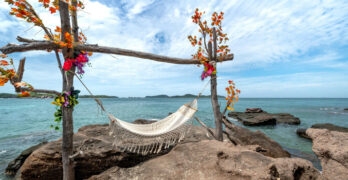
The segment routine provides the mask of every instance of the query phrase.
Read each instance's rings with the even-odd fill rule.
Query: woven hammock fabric
[[[162,149],[166,149],[182,140],[187,132],[193,119],[193,117],[197,110],[197,98],[190,103],[186,104],[182,106],[175,112],[163,119],[153,123],[149,124],[135,124],[123,121],[115,117],[111,114],[107,114],[110,120],[110,133],[115,139],[114,146],[120,150],[135,153],[146,155],[147,154],[159,153]]]

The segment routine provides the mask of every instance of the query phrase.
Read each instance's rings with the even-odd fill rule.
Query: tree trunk
[[[214,113],[215,123],[216,128],[216,132],[215,136],[218,141],[223,141],[222,124],[222,118],[220,110],[220,106],[218,102],[217,93],[217,85],[216,74],[212,74],[211,77],[211,100]]]
[[[211,87],[211,100],[214,114],[216,131],[215,134],[215,138],[219,141],[223,141],[223,137],[222,120],[222,116],[220,110],[220,106],[218,102],[217,89],[217,75],[215,74],[211,74],[211,83],[210,81]],[[216,31],[214,27],[213,30],[213,35],[214,49],[213,49],[211,41],[208,42],[208,52],[209,58],[216,69],[217,46],[216,33]]]
[[[75,176],[74,165],[70,158],[73,153],[73,108],[69,108],[62,106],[63,131],[62,146],[62,153],[63,175],[63,180],[74,180]],[[62,34],[62,41],[66,42],[64,34],[67,32],[71,34],[70,29],[71,29],[70,22],[69,9],[68,5],[65,1],[61,0],[59,2],[60,15]],[[63,70],[63,91],[69,92],[73,86],[74,74],[72,73],[65,75],[67,73]],[[65,60],[68,58],[73,58],[73,49],[63,48],[62,51]],[[74,73],[75,68],[72,68]]]

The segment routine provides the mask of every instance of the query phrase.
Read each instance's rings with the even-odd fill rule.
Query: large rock
[[[319,129],[310,128],[306,132],[313,142],[313,146],[312,149],[314,153],[318,156],[321,162],[322,170],[322,175],[326,178],[332,180],[339,180],[348,179],[348,133],[334,131],[330,131],[326,129]]]
[[[29,155],[34,151],[42,146],[48,142],[43,142],[34,146],[30,147],[22,152],[18,157],[10,162],[7,167],[5,171],[5,174],[9,176],[14,176],[20,168]]]
[[[276,158],[281,157],[290,157],[290,154],[285,150],[276,142],[270,138],[260,131],[252,131],[246,128],[241,127],[236,125],[232,123],[226,119],[224,119],[226,127],[226,132],[227,136],[232,143],[239,145],[258,145],[261,147],[257,150],[263,155]]]
[[[81,128],[74,135],[74,153],[81,149],[84,153],[75,157],[75,173],[76,179],[84,179],[96,174],[100,173],[111,167],[116,167],[125,168],[134,166],[144,161],[167,153],[170,149],[161,153],[162,154],[143,156],[134,154],[119,152],[112,147],[113,138],[108,135],[108,125],[90,125]],[[61,139],[56,141],[50,142],[32,153],[27,159],[19,171],[22,179],[62,179],[61,148],[62,144]],[[260,132],[253,132],[245,128],[238,127],[228,134],[224,134],[226,138],[230,139],[235,143],[241,145],[253,145],[257,146],[256,151],[267,156],[274,157],[290,157],[289,153],[282,149],[279,144],[275,142]],[[182,143],[196,143],[205,140],[210,140],[214,138],[209,134],[205,128],[198,126],[192,126],[189,132]],[[144,120],[140,120],[136,123],[148,123]]]
[[[256,152],[255,146],[235,146],[229,143],[212,140],[205,140],[195,143],[191,143],[179,144],[167,154],[145,162],[130,168],[126,168],[114,167],[98,175],[90,177],[89,180],[130,179],[178,179],[182,180],[189,179],[235,179],[239,180],[266,179],[301,179],[306,180],[319,178],[320,174],[309,161],[303,159],[293,158],[282,158],[276,159],[264,156]]]
[[[130,167],[150,158],[149,156],[144,156],[119,152],[112,147],[113,138],[108,135],[108,125],[90,125],[81,128],[74,135],[74,152],[77,152],[77,148],[80,147],[84,154],[75,157],[75,173],[76,179],[82,179],[90,177],[92,175],[97,174],[111,167],[115,166]],[[48,143],[32,153],[26,160],[20,170],[22,179],[62,179],[62,172],[61,153],[62,139]]]
[[[324,123],[322,124],[315,124],[311,126],[311,128],[318,129],[326,129],[332,131],[344,132],[348,133],[348,128],[343,127],[335,125],[328,123]],[[307,129],[302,128],[298,128],[296,132],[299,136],[307,139],[311,139],[306,133],[306,131]]]
[[[296,125],[301,123],[299,118],[287,113],[275,113],[275,114],[264,112],[266,111],[259,110],[261,111],[252,110],[252,111],[247,109],[246,112],[230,112],[229,111],[228,116],[234,118],[243,123],[243,125],[250,126],[272,125],[282,123]]]

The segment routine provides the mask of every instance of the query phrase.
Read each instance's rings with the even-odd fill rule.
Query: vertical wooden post
[[[70,157],[73,153],[73,108],[69,108],[62,106],[63,123],[62,124],[63,129],[62,148],[62,153],[63,175],[63,180],[74,180],[75,178],[74,164],[70,159]],[[65,33],[70,33],[71,28],[70,24],[69,5],[63,0],[59,0],[59,4],[61,24],[62,33],[61,38],[62,41],[66,41],[65,37]],[[63,69],[63,91],[69,92],[73,86],[74,75],[70,72],[66,77],[65,74],[66,73]],[[65,60],[68,58],[73,58],[73,50],[69,48],[63,48],[62,51],[64,59]],[[72,67],[73,72],[76,70]]]
[[[223,141],[222,124],[222,116],[220,110],[220,106],[218,102],[217,89],[217,76],[216,74],[212,74],[211,77],[211,100],[214,113],[215,123],[216,129],[215,136],[218,141]],[[214,27],[213,30],[213,36],[214,48],[214,52],[213,50],[211,41],[208,42],[208,51],[209,57],[211,61],[215,67],[216,68],[217,47],[216,32],[215,28]]]

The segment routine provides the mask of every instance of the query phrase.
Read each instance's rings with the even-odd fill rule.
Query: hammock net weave
[[[165,118],[150,124],[135,124],[123,121],[110,114],[107,115],[110,120],[110,135],[114,137],[114,141],[113,144],[118,150],[123,151],[135,153],[144,155],[149,154],[153,154],[161,152],[161,150],[166,149],[174,145],[183,140],[183,139],[191,126],[193,119],[193,117],[197,110],[197,98],[191,102],[180,107],[176,112],[171,114]]]

